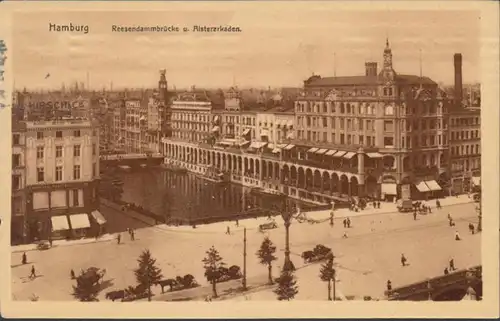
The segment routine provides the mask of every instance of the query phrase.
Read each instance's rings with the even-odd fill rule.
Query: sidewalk
[[[366,209],[358,212],[352,211],[346,208],[339,209],[335,210],[335,219],[350,217],[355,217],[371,215],[384,214],[391,214],[398,213],[397,204],[388,202],[381,202],[381,208],[374,209],[371,203],[369,203]],[[439,199],[442,207],[457,205],[462,204],[471,203],[474,201],[466,195],[459,195],[458,197],[452,196]],[[308,218],[315,220],[325,220],[330,218],[331,210],[322,210],[318,211],[314,211],[304,212]],[[436,207],[435,200],[423,201],[433,209],[437,208]]]
[[[52,248],[56,247],[65,246],[79,245],[95,243],[104,242],[110,241],[115,239],[115,235],[105,234],[97,239],[93,238],[87,238],[75,240],[54,240]],[[14,253],[33,251],[37,250],[37,244],[24,244],[11,247],[11,252]]]

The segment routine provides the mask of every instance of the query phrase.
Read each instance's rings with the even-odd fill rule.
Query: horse
[[[111,291],[105,294],[106,299],[112,300],[113,302],[118,299],[124,300],[126,294],[125,291],[126,290],[117,290],[115,291]]]
[[[157,285],[161,286],[161,290],[163,294],[164,292],[164,288],[165,286],[169,286],[170,287],[170,291],[173,291],[173,288],[178,285],[178,282],[174,279],[165,279],[167,280],[162,280],[157,282],[156,285]]]

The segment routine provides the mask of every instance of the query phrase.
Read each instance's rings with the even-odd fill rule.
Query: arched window
[[[388,106],[385,106],[385,115],[393,115],[394,113],[394,107],[390,105],[386,105]]]

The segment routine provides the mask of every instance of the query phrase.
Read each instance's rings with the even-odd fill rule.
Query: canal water
[[[159,169],[148,169],[134,172],[119,172],[118,176],[123,182],[123,188],[122,201],[135,204],[158,215],[168,218],[181,219],[184,223],[206,221],[218,221],[234,219],[243,213],[255,216],[267,215],[267,209],[277,212],[285,210],[294,211],[298,201],[254,193],[249,189],[239,185],[229,183],[223,184],[217,184],[200,178],[188,173],[184,174],[176,173]],[[311,205],[300,203],[301,208],[308,209]]]

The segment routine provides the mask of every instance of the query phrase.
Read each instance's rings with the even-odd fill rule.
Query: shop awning
[[[439,185],[435,180],[431,180],[429,181],[425,181],[425,184],[428,186],[429,190],[434,191],[438,191],[443,189],[439,186]]]
[[[272,153],[278,153],[282,150],[279,148],[274,148],[272,151]]]
[[[219,126],[215,126],[212,128],[212,132],[216,132],[220,131],[220,127]]]
[[[83,213],[84,214],[79,214],[71,215],[70,218],[71,225],[72,229],[80,229],[89,228],[90,226],[90,222],[87,214]]]
[[[276,147],[281,149],[286,147],[288,145],[286,144],[277,144],[277,146]]]
[[[252,142],[250,146],[250,148],[260,149],[261,148],[267,144],[267,142]]]
[[[335,150],[328,150],[325,155],[327,156],[331,156],[335,154],[337,151]]]
[[[251,129],[250,128],[246,128],[243,132],[242,135],[245,136],[249,134]]]
[[[367,156],[371,158],[382,158],[383,156],[383,155],[377,152],[374,152],[370,153],[366,153]]]
[[[319,148],[313,147],[314,148],[310,148],[307,152],[309,153],[313,153],[317,151],[318,149],[319,151]]]
[[[96,210],[97,211],[92,211],[91,214],[92,216],[99,225],[102,225],[106,223],[107,222],[103,215],[98,211]]]
[[[245,145],[249,143],[249,141],[244,141],[242,142],[241,142],[238,144],[240,147]]]
[[[285,147],[283,148],[286,150],[290,150],[294,148],[296,146],[292,144],[290,144]]]
[[[61,215],[59,216],[52,216],[51,219],[52,227],[52,231],[60,231],[67,230],[71,229],[69,227],[68,219],[66,215]]]
[[[381,186],[381,191],[383,194],[390,195],[397,195],[397,185],[393,183],[382,183]]]
[[[353,152],[347,152],[344,156],[343,154],[343,158],[347,159],[351,159],[357,154]]]
[[[316,151],[316,154],[323,154],[328,150],[326,149],[320,149]]]
[[[344,151],[338,151],[332,156],[337,157],[341,157],[347,153]]]
[[[471,179],[473,185],[478,186],[482,185],[480,183],[481,180],[480,177],[475,176],[474,175]]]
[[[417,184],[415,184],[415,186],[419,192],[426,192],[430,191],[429,187],[426,185],[424,181],[422,181]]]

